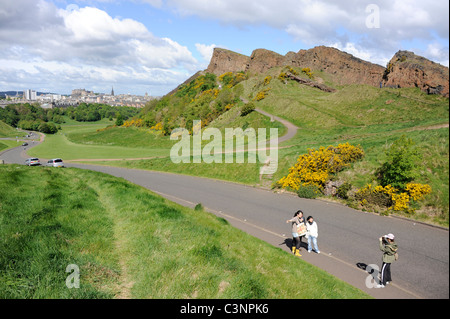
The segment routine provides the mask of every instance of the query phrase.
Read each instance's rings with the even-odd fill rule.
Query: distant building
[[[114,96],[114,90],[112,86],[111,95],[112,96]]]
[[[72,93],[71,96],[75,98],[77,97],[81,97],[86,96],[94,93],[92,92],[94,91],[88,91],[84,89],[74,89],[73,91],[72,89]]]
[[[23,96],[25,100],[31,100],[33,101],[37,99],[37,95],[36,91],[28,89],[28,90],[23,91]]]

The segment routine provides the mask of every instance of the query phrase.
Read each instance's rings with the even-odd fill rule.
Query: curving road
[[[127,179],[184,206],[194,207],[197,203],[201,203],[211,212],[226,219],[234,226],[287,251],[290,246],[290,226],[284,222],[290,218],[296,210],[301,209],[308,215],[312,215],[319,225],[319,247],[322,254],[308,253],[302,248],[303,259],[319,267],[377,298],[399,298],[403,299],[416,298],[449,298],[449,234],[448,230],[430,226],[398,218],[384,217],[373,214],[360,212],[341,205],[318,200],[309,200],[286,194],[278,194],[265,190],[222,181],[174,174],[91,165],[68,164],[67,166],[98,171]],[[384,289],[370,288],[365,284],[370,275],[364,270],[366,266],[372,264],[380,266],[381,256],[378,246],[378,237],[388,233],[394,233],[400,249],[400,260],[392,265],[393,283]],[[26,157],[26,150],[20,147],[1,153],[0,158],[7,163],[23,163]]]

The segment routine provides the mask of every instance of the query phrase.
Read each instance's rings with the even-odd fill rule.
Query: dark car
[[[21,145],[24,146],[28,146],[28,144],[29,143],[25,142]]]

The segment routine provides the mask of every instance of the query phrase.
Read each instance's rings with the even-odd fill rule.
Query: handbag
[[[306,235],[307,231],[306,226],[303,222],[299,224],[297,224],[297,232],[299,236],[303,236]]]

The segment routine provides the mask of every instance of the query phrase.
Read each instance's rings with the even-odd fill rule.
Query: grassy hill
[[[17,130],[0,120],[0,138],[9,137],[23,136],[24,134],[21,132],[18,133]]]
[[[17,130],[0,120],[0,138],[10,138],[21,137],[25,135],[25,133],[21,131],[19,133]],[[6,139],[4,140],[0,140],[0,152],[5,150],[9,148],[15,147],[21,145],[21,142],[17,142],[16,140],[10,140]]]
[[[336,85],[331,79],[330,75],[320,71],[313,72],[299,68],[275,67],[262,74],[226,73],[221,76],[201,74],[190,82],[182,85],[176,91],[160,100],[151,102],[134,121],[140,124],[127,127],[115,127],[98,131],[86,126],[84,130],[67,129],[63,126],[64,138],[55,136],[60,142],[58,149],[64,151],[66,144],[68,158],[125,159],[112,162],[108,161],[95,163],[173,172],[222,179],[254,185],[261,185],[259,173],[260,163],[252,164],[173,164],[168,156],[173,143],[166,134],[176,127],[184,127],[191,131],[193,119],[201,119],[203,127],[217,127],[223,133],[225,128],[274,127],[279,128],[281,136],[286,130],[282,125],[256,112],[241,117],[243,107],[250,104],[267,112],[289,120],[300,128],[296,136],[280,145],[278,171],[264,180],[265,186],[269,186],[287,174],[290,167],[294,165],[299,155],[311,148],[348,143],[362,146],[366,155],[363,161],[354,164],[352,168],[338,174],[335,178],[359,188],[373,181],[375,171],[386,158],[385,151],[396,140],[404,135],[413,140],[420,149],[422,156],[421,162],[416,164],[420,171],[420,176],[417,182],[431,184],[433,191],[421,205],[413,217],[448,226],[449,194],[449,142],[449,100],[439,95],[428,95],[415,88],[379,88],[368,85]],[[301,84],[288,78],[287,74],[293,74],[300,78],[333,88],[335,92],[327,92],[317,88]],[[35,155],[44,156],[51,150],[42,148],[31,151]]]
[[[0,165],[0,174],[0,298],[54,298],[58,299],[81,298],[151,298],[176,299],[199,298],[255,299],[330,298],[344,299],[369,298],[366,294],[300,259],[230,226],[226,221],[200,209],[194,210],[170,202],[140,187],[121,179],[97,172],[74,169],[57,169],[11,165]],[[65,270],[71,264],[80,269],[80,289],[67,289],[66,280],[70,274]]]

